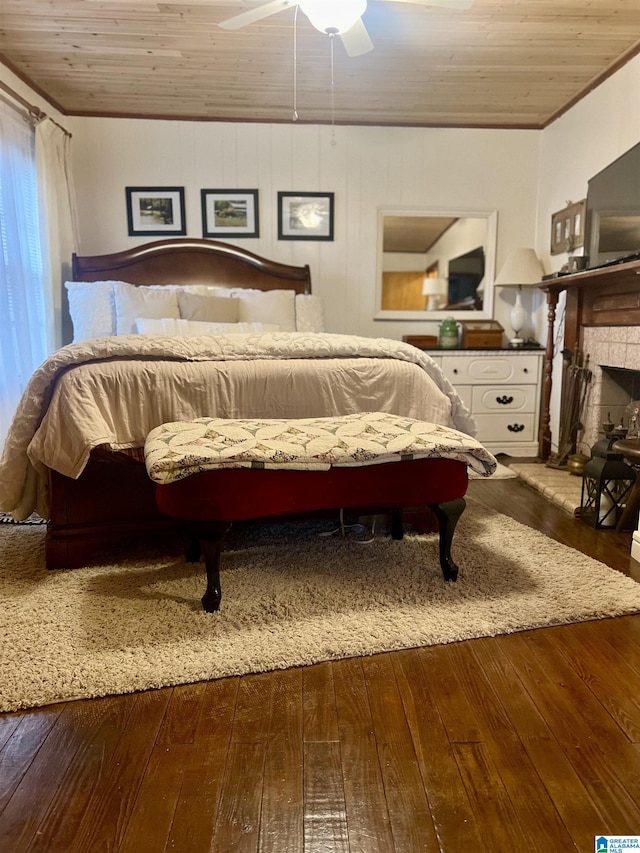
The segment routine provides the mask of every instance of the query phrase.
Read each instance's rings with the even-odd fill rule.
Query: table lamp
[[[448,283],[446,279],[426,276],[423,281],[422,295],[427,297],[425,309],[429,311],[436,310],[440,310],[446,303],[446,296],[448,287]]]
[[[508,255],[506,260],[494,282],[495,286],[506,287],[517,287],[515,303],[510,313],[510,322],[514,336],[510,342],[511,347],[517,348],[524,346],[524,339],[519,335],[527,322],[527,313],[522,304],[521,296],[522,286],[531,286],[539,283],[544,275],[544,269],[533,248],[520,248],[514,250]]]

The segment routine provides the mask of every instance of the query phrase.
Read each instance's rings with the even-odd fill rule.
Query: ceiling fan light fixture
[[[330,35],[334,35],[346,32],[360,19],[367,6],[367,0],[300,0],[299,7],[309,19],[313,26],[319,31]]]

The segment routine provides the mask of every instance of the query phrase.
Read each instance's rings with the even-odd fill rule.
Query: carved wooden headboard
[[[177,238],[153,242],[117,253],[93,256],[73,255],[72,268],[74,281],[120,280],[139,285],[186,284],[208,284],[220,287],[244,287],[264,290],[291,289],[298,293],[311,293],[310,266],[295,266],[278,263],[261,257],[236,246],[210,240],[191,238]]]

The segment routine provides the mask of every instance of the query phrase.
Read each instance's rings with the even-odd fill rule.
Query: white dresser
[[[474,417],[477,427],[477,437],[493,454],[502,453],[513,456],[534,457],[538,455],[538,434],[540,417],[541,385],[544,351],[538,350],[453,350],[449,351],[429,351]]]

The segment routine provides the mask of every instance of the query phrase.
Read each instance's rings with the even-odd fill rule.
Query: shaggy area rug
[[[329,534],[327,523],[272,524],[241,528],[227,536],[222,561],[222,608],[218,614],[205,614],[199,602],[204,590],[204,566],[184,563],[179,544],[111,555],[108,563],[70,571],[47,571],[44,567],[44,529],[40,526],[3,525],[0,529],[0,710],[13,710],[71,699],[114,694],[416,646],[441,643],[640,611],[640,584],[500,514],[486,510],[470,501],[457,529],[452,552],[461,569],[457,583],[444,583],[439,565],[437,536],[410,534],[398,542],[379,534],[368,544]]]

